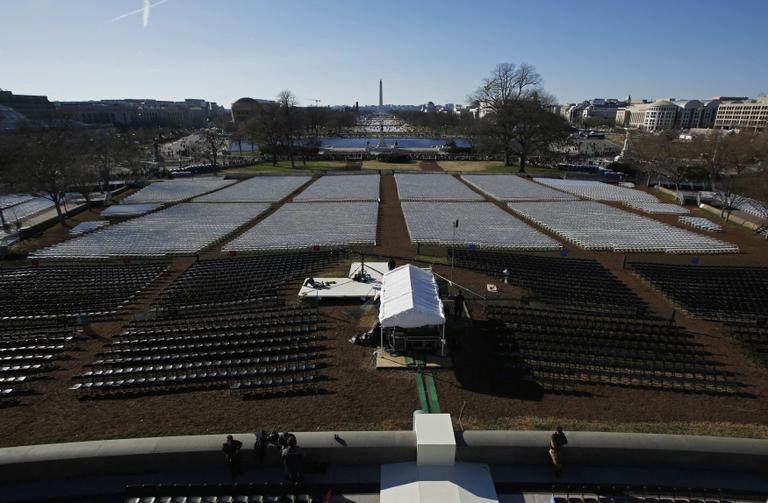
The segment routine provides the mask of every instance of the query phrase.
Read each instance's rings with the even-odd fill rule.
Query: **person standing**
[[[565,435],[561,426],[557,426],[556,431],[552,434],[549,445],[549,454],[555,475],[559,476],[562,469],[561,450],[568,442],[566,435]]]
[[[242,442],[235,440],[231,434],[226,437],[226,441],[222,446],[222,451],[231,473],[233,477],[242,473],[240,462],[240,451],[242,447]]]
[[[290,482],[300,482],[302,479],[302,470],[304,453],[297,445],[297,441],[295,435],[290,435],[286,440],[286,445],[282,448],[281,456],[283,463],[286,476]]]
[[[460,289],[454,297],[454,316],[460,318],[462,317],[463,309],[464,307],[465,299]]]

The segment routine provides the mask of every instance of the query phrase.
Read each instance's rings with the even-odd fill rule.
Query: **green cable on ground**
[[[441,411],[438,399],[435,382],[434,378],[432,374],[425,374],[424,377],[429,398],[430,413],[440,413]]]
[[[427,395],[422,376],[421,372],[416,372],[416,382],[417,392],[421,410],[426,413],[430,413],[429,404],[427,399]]]

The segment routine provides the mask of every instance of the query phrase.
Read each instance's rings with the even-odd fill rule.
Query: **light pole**
[[[450,279],[451,285],[453,282],[453,277],[454,261],[455,253],[456,239],[456,235],[457,229],[459,225],[459,220],[457,219],[452,222],[453,231],[453,235],[451,253],[451,260]]]

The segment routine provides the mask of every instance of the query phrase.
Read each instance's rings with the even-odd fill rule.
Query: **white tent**
[[[382,287],[380,297],[381,304],[379,318],[382,327],[414,328],[427,326],[444,325],[446,320],[443,311],[443,304],[439,297],[437,285],[433,275],[425,270],[407,264],[384,274],[382,278]]]
[[[395,327],[404,328],[414,328],[432,326],[445,326],[446,319],[443,310],[443,304],[439,296],[437,285],[433,275],[429,272],[408,264],[383,274],[380,297],[380,304],[379,319],[382,329]],[[444,329],[442,338],[444,346]]]

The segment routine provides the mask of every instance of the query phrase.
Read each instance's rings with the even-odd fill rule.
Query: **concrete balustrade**
[[[677,469],[761,473],[768,474],[768,441],[761,440],[677,435],[580,432],[567,433],[569,442],[562,454],[569,466],[617,467],[660,469],[672,468]],[[550,432],[516,431],[468,431],[457,434],[457,458],[463,461],[513,465],[544,465],[548,462],[544,453],[549,441]]]
[[[84,477],[94,475],[136,475],[168,470],[198,469],[202,466],[222,466],[221,444],[225,439],[224,435],[128,439],[28,446],[0,449],[0,483],[39,481],[54,478]],[[564,452],[568,466],[594,467],[697,470],[759,474],[768,474],[768,441],[763,440],[666,435],[578,432],[570,432],[568,445]],[[305,450],[308,461],[325,464],[359,466],[412,461],[416,460],[416,437],[413,431],[385,432],[316,432],[296,433],[299,445]],[[548,465],[545,452],[550,432],[508,431],[469,431],[457,433],[457,460],[469,462],[531,467]],[[255,438],[254,434],[238,434],[234,437],[243,443],[243,465],[246,470],[254,469],[253,450]],[[274,449],[268,453],[265,464],[275,466],[279,464],[279,453]]]

